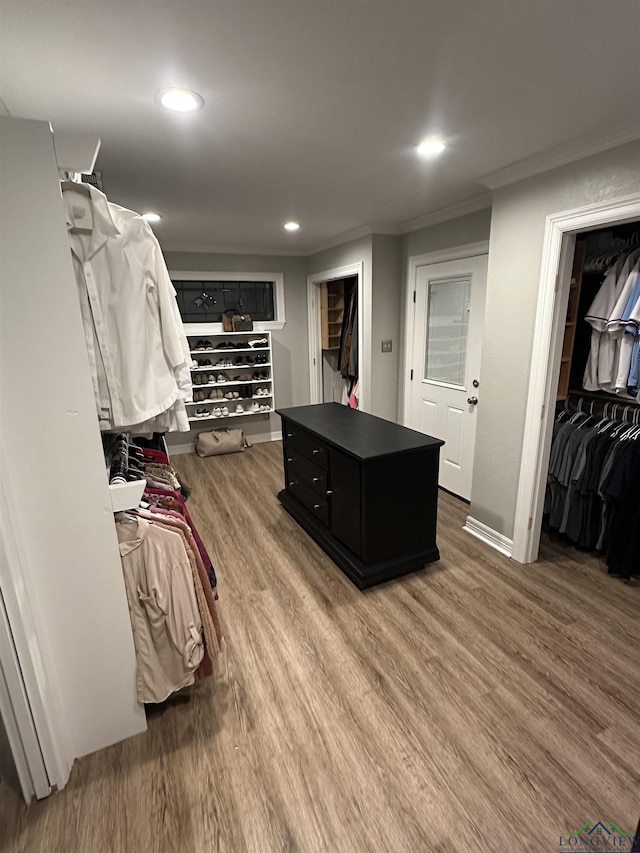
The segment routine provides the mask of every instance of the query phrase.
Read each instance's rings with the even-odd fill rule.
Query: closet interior
[[[577,234],[564,333],[544,511],[545,528],[574,546],[603,555],[609,572],[628,580],[640,572],[640,221]]]
[[[320,329],[321,333],[323,402],[336,402],[358,409],[358,280],[356,275],[345,278],[320,283]]]

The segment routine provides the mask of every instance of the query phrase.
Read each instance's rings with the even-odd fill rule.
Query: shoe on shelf
[[[202,340],[198,340],[196,344],[190,347],[192,351],[199,351],[203,350],[203,342]]]
[[[251,339],[246,342],[248,347],[257,348],[263,348],[268,346],[268,342],[267,338],[259,338]]]
[[[258,403],[255,402],[251,404],[250,411],[253,412],[258,412],[260,411],[260,407]]]
[[[214,417],[221,417],[222,415],[222,411],[220,407],[215,407],[212,413]]]
[[[201,383],[201,378],[200,374],[196,374],[196,375],[192,377],[192,384],[195,385],[200,385]]]
[[[198,408],[195,413],[196,417],[208,417],[210,414],[210,410],[206,408]]]
[[[225,374],[220,373],[215,377],[215,381],[219,383],[223,383],[227,381],[227,378]]]
[[[261,404],[259,408],[260,411],[263,412],[268,412],[272,409],[271,408],[270,406],[265,404]]]
[[[233,393],[233,397],[234,399],[238,399],[240,397],[240,393],[238,391],[234,391]]]
[[[195,370],[198,366],[198,362],[194,359],[192,359],[190,364],[190,368],[191,370]]]
[[[238,414],[243,414],[244,412],[244,408],[241,403],[238,403],[236,406],[235,413]]]
[[[233,360],[233,365],[236,366],[245,366],[245,359],[241,356],[236,356]]]
[[[213,350],[213,346],[210,340],[203,340],[202,343],[204,350]]]
[[[233,392],[229,391],[228,392],[224,394],[224,398],[228,400],[234,399],[233,398]]]
[[[215,348],[216,350],[220,350],[227,349],[229,345],[227,341],[222,341],[217,343]]]
[[[227,406],[223,406],[221,409],[221,414],[224,418],[225,417],[229,415],[229,410]]]
[[[224,367],[226,364],[226,360],[222,358],[217,361],[215,366],[222,367]]]

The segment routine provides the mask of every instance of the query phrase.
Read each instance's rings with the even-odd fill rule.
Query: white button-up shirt
[[[87,194],[64,184],[64,196],[67,212],[67,221],[89,359],[101,428],[117,429],[147,422],[172,409],[182,410],[178,403],[191,398],[189,350],[177,307],[175,295],[158,242],[147,224],[140,216],[108,202],[103,193],[86,184]]]

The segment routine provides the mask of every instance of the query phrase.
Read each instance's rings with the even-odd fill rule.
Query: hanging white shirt
[[[104,194],[87,184],[88,196],[64,184],[64,195],[67,211],[67,221],[81,303],[81,308],[101,427],[118,428],[147,421],[170,409],[177,400],[184,399],[188,389],[179,387],[176,375],[185,363],[186,342],[182,328],[176,322],[175,292],[169,278],[159,245],[145,221],[136,215],[118,217],[117,224]],[[103,416],[108,409],[108,422]]]
[[[640,256],[640,250],[636,251],[618,260],[608,272],[585,318],[592,327],[591,348],[583,380],[584,390],[610,390],[615,384],[615,372],[617,368],[617,357],[618,339],[607,334],[607,325],[611,317],[635,260]]]

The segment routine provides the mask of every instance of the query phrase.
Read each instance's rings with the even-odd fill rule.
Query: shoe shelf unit
[[[193,335],[187,335],[192,361],[191,371],[194,399],[192,403],[187,403],[189,422],[195,424],[208,421],[268,414],[275,411],[273,384],[272,347],[271,333],[251,331]]]
[[[339,349],[344,314],[344,282],[339,280],[322,283],[320,287],[321,322],[321,345],[323,350],[334,350]]]

